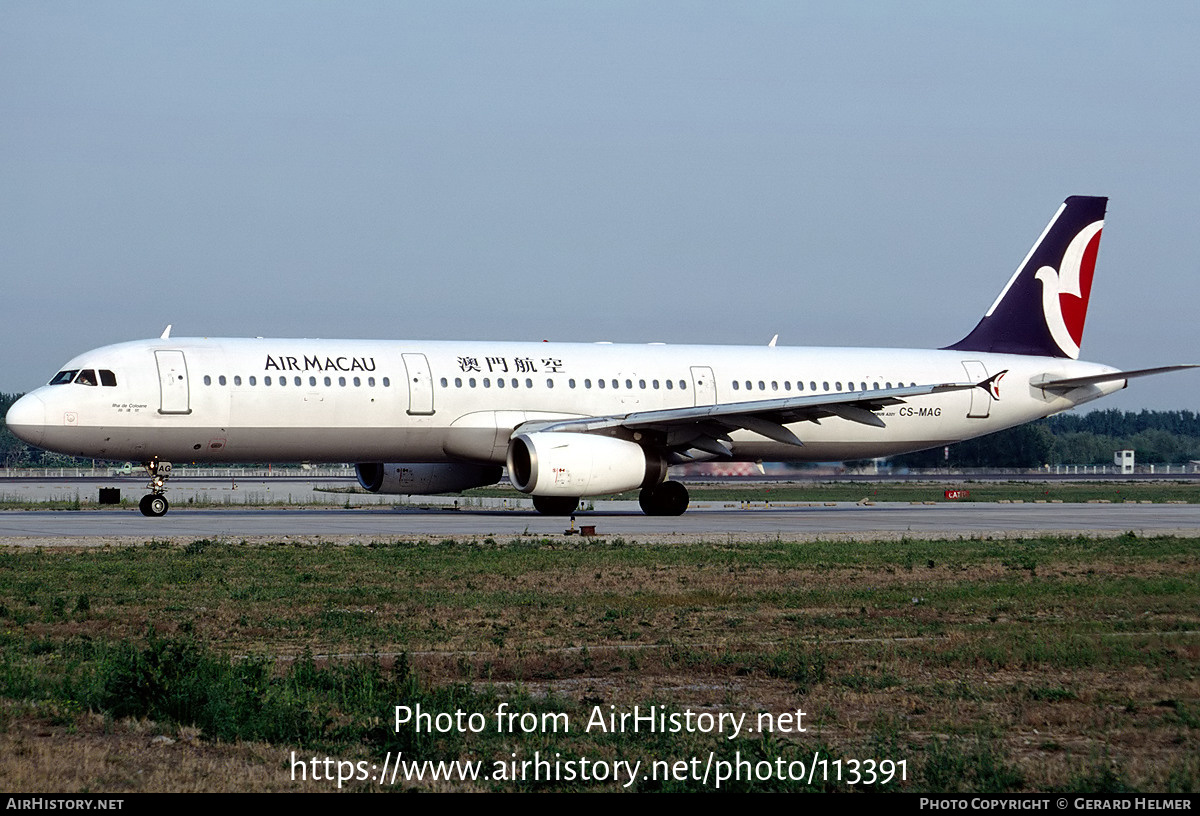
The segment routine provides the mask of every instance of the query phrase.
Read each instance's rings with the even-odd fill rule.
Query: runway
[[[695,540],[700,539],[761,540],[777,538],[807,540],[829,537],[862,539],[916,537],[947,539],[1088,534],[1113,535],[1131,531],[1140,536],[1177,535],[1200,537],[1200,505],[942,503],[916,506],[905,503],[749,506],[698,502],[682,517],[649,517],[640,513],[635,502],[608,502],[577,514],[574,527],[593,526],[597,536],[633,539]],[[562,536],[570,524],[569,519],[543,516],[526,509],[374,508],[284,509],[194,509],[179,506],[162,518],[147,518],[130,509],[63,511],[0,511],[0,545],[79,545],[204,538],[261,540],[284,539],[359,541],[459,537]]]

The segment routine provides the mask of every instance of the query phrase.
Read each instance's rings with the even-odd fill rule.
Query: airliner
[[[506,467],[510,480],[545,515],[574,513],[581,498],[638,489],[640,505],[648,515],[680,515],[690,505],[686,486],[667,477],[670,465],[710,460],[829,461],[883,457],[957,442],[1042,418],[1121,390],[1131,378],[1197,366],[1181,365],[1126,371],[1078,359],[1107,198],[1075,196],[1067,198],[976,327],[955,344],[934,350],[822,348],[692,345],[526,342],[172,338],[170,326],[156,339],[121,343],[82,353],[10,408],[6,420],[13,433],[31,445],[74,456],[142,462],[151,479],[139,510],[148,517],[165,515],[171,462],[354,462],[361,487],[384,495],[456,492],[497,483]]]

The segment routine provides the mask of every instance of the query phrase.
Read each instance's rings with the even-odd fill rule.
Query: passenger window
[[[240,375],[234,375],[233,382],[235,386],[242,386],[242,380]]]
[[[673,381],[667,379],[666,384],[666,388],[669,390],[673,390],[674,385]]]
[[[102,386],[116,386],[116,378],[114,373],[109,370],[99,370],[100,378]]]
[[[211,378],[208,374],[203,377],[203,382],[205,386],[211,385]],[[82,377],[79,379],[82,381]]]
[[[497,378],[496,382],[497,388],[505,388],[505,380],[502,378]]]
[[[472,377],[473,378],[469,378],[468,382],[470,388],[475,388],[476,386],[476,379]]]
[[[440,379],[440,383],[443,388],[448,387],[448,382],[447,378],[443,377]],[[374,386],[374,378],[368,378],[368,383],[370,386]]]
[[[344,376],[338,378],[339,386],[341,387],[345,387],[346,385],[346,379]]]
[[[554,386],[553,380],[551,378],[547,378],[546,383],[546,387],[552,389]]]
[[[526,378],[525,383],[525,388],[532,388],[532,382],[531,378]],[[552,384],[547,379],[548,387],[552,387]]]
[[[631,380],[627,379],[625,382],[625,386],[627,390],[632,390],[633,386]]]
[[[735,380],[735,381],[732,382],[732,387],[734,391],[739,390],[739,382]]]
[[[679,386],[680,390],[686,390],[686,381],[682,380],[679,381]]]
[[[353,379],[353,383],[355,387],[360,387],[361,383],[361,379],[358,377],[354,377]]]
[[[315,376],[311,376],[310,375],[309,380],[310,387],[315,387],[317,383]]]
[[[218,380],[219,385],[224,386],[227,384],[226,375],[219,375]]]
[[[332,381],[330,377],[327,376],[323,378],[324,386],[328,387],[332,385]]]
[[[599,380],[598,381],[598,387],[602,389],[606,387],[606,381],[602,379],[601,379]]]
[[[295,386],[299,388],[302,384],[302,380],[299,376],[295,376],[293,381]]]
[[[249,379],[249,385],[254,387],[257,383],[256,378],[255,376],[250,376]]]
[[[457,388],[461,388],[463,384],[462,378],[456,377],[455,382],[455,387]]]

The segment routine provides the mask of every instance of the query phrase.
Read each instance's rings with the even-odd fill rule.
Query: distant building
[[[1114,464],[1120,468],[1120,473],[1125,474],[1130,474],[1134,473],[1135,459],[1135,450],[1127,449],[1115,451],[1114,456]]]

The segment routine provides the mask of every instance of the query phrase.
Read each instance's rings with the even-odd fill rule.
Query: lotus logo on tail
[[[1058,272],[1049,266],[1040,267],[1035,276],[1043,284],[1042,307],[1047,327],[1053,339],[1063,354],[1072,359],[1078,358],[1086,313],[1095,266],[1103,219],[1085,226],[1072,240],[1065,251]]]

